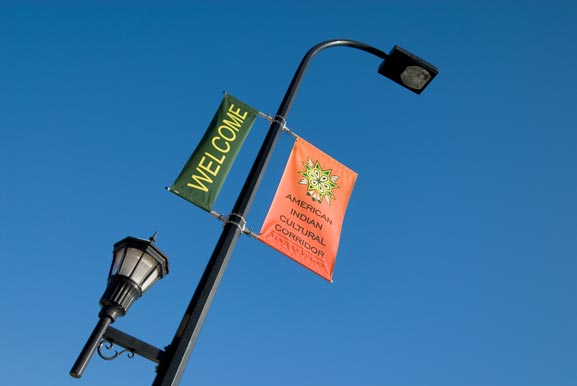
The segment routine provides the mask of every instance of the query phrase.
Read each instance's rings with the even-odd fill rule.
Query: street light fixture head
[[[111,324],[120,316],[124,315],[132,303],[137,299],[158,280],[168,274],[168,259],[154,244],[156,233],[148,240],[128,237],[114,244],[113,257],[106,289],[100,300],[101,309],[98,322],[70,371],[71,377],[80,378],[97,347],[101,344],[101,340]]]
[[[436,67],[406,50],[400,47],[395,45],[386,58],[379,67],[378,72],[383,75],[406,88],[420,95],[438,73],[438,71]]]
[[[133,302],[137,299],[157,281],[168,274],[168,260],[165,254],[155,246],[154,236],[147,240],[131,237],[126,238],[114,244],[113,259],[110,269],[107,287],[100,301],[102,308],[100,315],[105,315],[114,320],[119,316],[123,316]]]

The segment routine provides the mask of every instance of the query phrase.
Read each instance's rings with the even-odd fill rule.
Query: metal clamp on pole
[[[227,218],[226,223],[228,223],[232,224],[236,226],[240,229],[241,233],[245,231],[246,221],[243,216],[240,215],[236,213],[230,213],[228,217]]]

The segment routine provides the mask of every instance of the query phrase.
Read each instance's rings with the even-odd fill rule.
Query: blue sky
[[[183,378],[182,385],[236,385],[537,386],[577,386],[577,167],[576,68],[577,5],[571,1],[401,2],[359,1],[260,2],[4,1],[0,3],[0,233],[3,261],[0,303],[4,312],[0,326],[2,383],[12,385],[147,385],[154,379],[154,364],[141,358],[104,361],[95,355],[80,381],[67,374],[98,318],[98,301],[105,287],[113,243],[127,236],[146,238],[158,230],[157,244],[170,258],[170,274],[143,296],[113,326],[161,348],[169,344],[222,228],[217,219],[163,189],[173,182],[205,130],[225,90],[262,112],[273,115],[303,54],[316,43],[333,38],[357,39],[388,52],[396,43],[438,66],[440,74],[420,97],[376,74],[380,60],[364,52],[341,47],[325,50],[312,60],[287,120],[290,129],[360,174],[346,214],[332,285],[258,241],[243,236],[236,247]],[[214,207],[226,215],[231,209],[268,127],[260,118],[251,133]],[[247,221],[249,228],[259,231],[293,142],[286,134],[280,139]]]

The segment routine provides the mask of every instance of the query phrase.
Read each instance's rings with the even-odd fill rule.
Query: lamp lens
[[[407,87],[418,90],[422,89],[428,82],[431,78],[431,74],[423,68],[419,66],[408,66],[403,72],[400,76],[402,81]]]

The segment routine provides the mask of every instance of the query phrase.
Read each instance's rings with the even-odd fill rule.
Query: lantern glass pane
[[[142,250],[135,248],[126,248],[126,255],[122,264],[118,272],[119,275],[122,275],[127,277],[131,277],[135,268],[136,267],[144,252]]]
[[[151,273],[156,267],[158,263],[153,257],[145,253],[140,260],[134,270],[131,276],[131,279],[136,282],[139,286],[143,287],[143,283]],[[145,288],[140,288],[143,290]]]
[[[160,265],[157,265],[154,270],[149,275],[141,286],[141,289],[143,293],[145,291],[154,284],[161,276],[161,269]]]
[[[120,248],[122,249],[118,249],[115,253],[114,259],[110,274],[111,275],[117,274],[124,259],[124,255],[126,250],[125,248]]]

